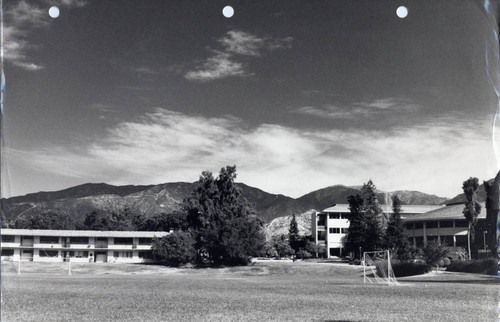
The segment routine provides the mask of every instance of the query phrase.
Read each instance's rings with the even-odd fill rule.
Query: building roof
[[[155,231],[102,231],[80,230],[45,230],[23,229],[1,229],[0,232],[1,235],[11,235],[34,236],[50,236],[73,237],[133,237],[146,238],[161,237],[169,234],[169,232]]]
[[[405,221],[410,222],[423,221],[446,220],[461,219],[465,219],[465,218],[462,212],[464,208],[464,204],[454,204],[424,213],[405,216],[402,212],[402,217]],[[484,202],[480,202],[482,208],[480,213],[478,217],[480,219],[486,219],[486,210]]]
[[[436,210],[445,207],[444,205],[402,205],[401,207],[402,211],[402,215],[406,214],[421,214]],[[325,209],[321,212],[332,213],[345,213],[350,211],[348,204],[338,204],[331,207]],[[392,213],[392,206],[383,204],[380,207],[384,213]]]

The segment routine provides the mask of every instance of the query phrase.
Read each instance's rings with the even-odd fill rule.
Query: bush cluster
[[[498,268],[498,264],[496,259],[491,258],[476,260],[464,261],[457,261],[453,262],[447,267],[447,271],[457,272],[476,273],[480,274],[497,275]]]
[[[429,272],[429,267],[427,264],[420,262],[414,262],[394,260],[395,261],[391,261],[391,265],[395,276],[400,277],[416,275],[424,274]],[[387,261],[380,261],[376,266],[377,274],[382,274],[382,270],[386,275],[387,269]]]

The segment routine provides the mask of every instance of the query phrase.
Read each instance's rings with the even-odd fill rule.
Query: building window
[[[348,232],[348,228],[341,228],[341,233],[343,234],[347,234]]]
[[[340,214],[336,213],[332,213],[330,214],[329,215],[329,219],[338,219],[340,218]]]
[[[326,224],[326,214],[318,214],[318,226],[325,226]]]
[[[89,238],[87,237],[70,237],[70,244],[89,244]]]
[[[4,242],[15,242],[15,235],[2,235],[1,237],[1,241]]]
[[[411,223],[407,224],[405,225],[407,226],[405,226],[407,230],[413,230],[413,224]]]
[[[457,235],[455,236],[456,240],[456,247],[462,247],[466,248],[468,247],[468,243],[467,236],[465,235]]]
[[[329,233],[332,234],[339,234],[340,232],[340,228],[329,228]]]
[[[132,245],[133,243],[133,238],[114,238],[114,244],[117,245]]]
[[[122,252],[122,257],[128,258],[132,258],[133,256],[133,252],[131,251],[125,251],[127,252]]]
[[[40,243],[51,244],[59,244],[59,237],[53,236],[40,236]]]
[[[448,246],[453,246],[453,236],[447,235],[442,235],[441,234],[440,239],[441,244],[444,244]]]
[[[426,222],[426,227],[427,229],[438,228],[438,222],[436,221],[432,221],[434,222]]]
[[[342,213],[341,215],[340,213],[340,218],[343,219],[348,219],[349,215],[349,214]]]
[[[14,249],[6,249],[2,248],[1,252],[1,256],[13,256],[14,254]]]
[[[415,245],[418,247],[422,247],[424,243],[423,237],[415,237]]]
[[[455,223],[455,227],[468,227],[468,222],[465,220],[456,220]]]
[[[414,228],[415,230],[419,229],[423,229],[423,223],[419,222],[421,223],[416,223],[414,224]]]
[[[87,251],[70,251],[69,254],[70,257],[81,258],[87,258],[89,252]]]
[[[330,256],[340,256],[341,249],[339,248],[330,248],[329,251]]]
[[[116,251],[114,252],[113,253],[113,257],[118,258],[119,257],[119,253],[120,252]]]
[[[447,221],[440,221],[439,225],[441,229],[442,228],[449,228],[453,227],[453,221],[449,220]]]
[[[438,236],[427,236],[427,241],[428,245],[430,243],[438,243]]]
[[[318,241],[325,241],[326,239],[326,231],[319,231],[318,234]]]
[[[148,259],[152,259],[153,257],[152,258],[152,253],[150,252],[145,251],[141,251],[137,253],[139,258]]]
[[[139,238],[139,245],[151,245],[152,243],[152,238]]]
[[[39,250],[39,257],[58,257],[58,253],[60,252],[53,250],[46,250],[43,249]]]

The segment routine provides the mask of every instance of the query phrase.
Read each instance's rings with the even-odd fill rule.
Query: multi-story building
[[[98,231],[76,230],[42,230],[20,229],[1,229],[1,260],[10,259],[16,261],[20,260],[31,261],[46,261],[59,262],[63,261],[82,262],[121,262],[134,263],[148,261],[151,257],[151,248],[153,237],[164,237],[169,232],[125,231]]]
[[[349,255],[343,250],[343,237],[346,236],[349,225],[348,215],[350,213],[348,204],[337,204],[322,211],[312,214],[312,234],[318,247],[318,256],[329,258]],[[401,205],[402,211],[406,219],[415,215],[424,214],[428,212],[437,210],[445,206],[440,205],[436,206],[432,205]],[[380,205],[383,213],[381,220],[383,225],[392,211],[391,206],[387,205]]]
[[[408,237],[411,244],[416,247],[426,246],[429,241],[436,241],[450,246],[467,248],[468,243],[467,238],[468,224],[462,212],[464,208],[464,203],[450,205],[421,214],[409,215],[403,213],[402,217],[405,221]],[[478,217],[479,221],[486,219],[486,210],[484,201],[481,205],[482,210]],[[476,237],[480,234],[485,232],[476,232]]]

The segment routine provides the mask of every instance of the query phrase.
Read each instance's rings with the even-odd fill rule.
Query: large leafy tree
[[[177,211],[169,214],[164,213],[156,214],[148,218],[144,219],[140,218],[135,224],[137,230],[146,231],[161,231],[182,230],[186,230],[187,228],[186,214],[180,211]]]
[[[213,265],[231,265],[246,264],[251,256],[257,255],[265,242],[261,222],[255,215],[254,210],[248,202],[241,195],[241,190],[235,185],[236,171],[236,166],[228,166],[221,169],[218,177],[214,178],[212,173],[206,171],[202,173],[197,186],[190,197],[186,198],[184,205],[188,226],[193,230],[196,241],[196,247],[205,263]]]
[[[187,231],[176,231],[171,234],[155,240],[152,245],[152,251],[154,258],[172,266],[178,266],[193,262],[196,259],[197,253],[195,246],[195,240],[193,237],[191,232]]]
[[[16,219],[14,223],[14,228],[21,229],[57,229],[55,230],[74,229],[75,227],[75,223],[73,218],[69,214],[61,212],[46,211],[41,213],[33,214],[26,216],[21,216]]]
[[[392,198],[392,213],[389,218],[386,231],[384,238],[385,247],[386,247],[396,253],[399,259],[408,259],[410,254],[410,246],[406,234],[406,230],[403,221],[401,217],[402,210],[401,209],[401,201],[397,195],[393,195]]]
[[[469,260],[471,257],[471,241],[474,242],[475,228],[476,223],[477,225],[478,216],[481,210],[481,206],[478,200],[478,193],[479,185],[478,178],[471,178],[463,182],[463,186],[462,186],[466,200],[465,206],[463,212],[464,216],[468,222],[468,240]]]

